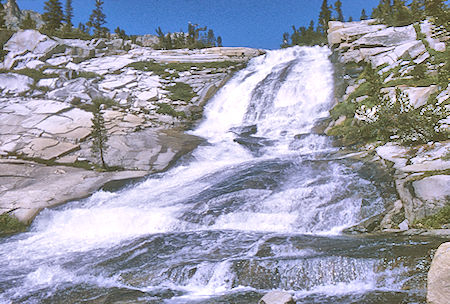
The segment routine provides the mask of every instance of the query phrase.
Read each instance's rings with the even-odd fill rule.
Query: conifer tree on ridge
[[[62,22],[64,18],[61,2],[58,0],[49,0],[44,3],[44,9],[45,13],[42,16],[43,21],[45,22],[44,29],[52,33],[60,29]]]

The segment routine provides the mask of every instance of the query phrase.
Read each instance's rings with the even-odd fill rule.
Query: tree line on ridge
[[[377,19],[382,23],[391,26],[406,26],[425,19],[429,17],[433,23],[439,26],[443,26],[450,30],[449,22],[450,16],[450,11],[444,0],[411,0],[408,5],[406,0],[380,0],[379,5],[372,10],[371,18]],[[302,26],[298,27],[292,26],[293,33],[283,32],[281,48],[297,45],[319,45],[327,43],[328,21],[344,21],[344,16],[342,8],[342,2],[339,0],[335,1],[334,5],[329,5],[327,0],[323,0],[316,27],[312,19],[308,27]],[[359,20],[366,20],[369,18],[365,9],[362,9]],[[349,16],[348,21],[353,21],[353,17]]]
[[[110,30],[105,26],[106,22],[106,16],[103,9],[104,0],[95,0],[95,6],[86,23],[80,23],[75,28],[72,21],[74,16],[73,11],[72,0],[66,0],[64,8],[60,0],[48,0],[44,2],[44,12],[41,17],[45,24],[39,30],[45,34],[62,38],[78,38],[83,39],[102,38],[106,38],[111,36]],[[216,36],[213,30],[206,27],[199,27],[199,25],[189,23],[187,33],[182,30],[177,33],[164,33],[159,26],[155,31],[159,39],[159,43],[154,47],[160,49],[197,48],[201,48],[217,46],[222,46],[222,36]],[[18,26],[22,29],[37,29],[36,22],[28,12]],[[128,36],[122,28],[118,27],[114,31],[117,37],[128,40],[131,39],[135,44],[137,36],[134,35]],[[5,14],[5,10],[1,0],[0,1],[0,29],[6,29]]]

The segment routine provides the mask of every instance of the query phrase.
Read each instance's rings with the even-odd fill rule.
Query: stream
[[[331,143],[328,137],[311,133],[315,121],[328,116],[333,103],[333,66],[329,60],[330,50],[324,47],[295,47],[271,52],[250,61],[247,67],[236,74],[209,102],[205,109],[205,119],[190,133],[205,139],[204,143],[191,153],[184,156],[168,171],[151,175],[144,181],[130,185],[116,192],[99,191],[88,198],[42,211],[27,232],[0,239],[0,303],[255,303],[270,290],[285,290],[292,293],[297,303],[425,303],[426,279],[431,253],[444,240],[437,238],[395,236],[345,235],[343,230],[383,211],[387,203],[397,200],[392,181],[375,166],[348,157]]]

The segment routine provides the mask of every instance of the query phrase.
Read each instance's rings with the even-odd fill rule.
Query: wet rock
[[[259,154],[261,149],[263,149],[268,146],[273,145],[272,141],[262,137],[248,136],[241,136],[239,137],[234,139],[233,141],[240,144],[241,145],[248,149],[252,152],[257,155]]]
[[[230,129],[230,131],[238,135],[243,136],[248,136],[256,134],[257,130],[257,126],[255,125],[249,125],[251,126],[238,127],[234,127]]]
[[[428,281],[427,290],[427,303],[434,304],[446,304],[450,302],[450,242],[448,242],[440,245],[435,254],[427,277]]]
[[[383,217],[382,222],[381,220],[380,225],[381,229],[391,229],[397,226],[405,220],[403,205],[401,200],[397,200],[392,206],[392,208],[387,211]]]
[[[260,304],[294,304],[295,302],[291,294],[287,292],[279,291],[272,291],[268,293],[257,303]]]

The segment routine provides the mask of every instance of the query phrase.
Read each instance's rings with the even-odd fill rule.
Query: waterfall
[[[100,191],[86,199],[43,211],[36,219],[29,231],[0,241],[0,302],[76,302],[82,299],[144,299],[148,303],[174,302],[211,303],[209,296],[232,302],[235,294],[240,303],[250,303],[264,291],[277,288],[291,290],[299,297],[341,288],[357,292],[385,288],[401,289],[401,280],[391,281],[389,269],[378,274],[375,270],[383,267],[384,257],[376,256],[371,248],[364,257],[352,255],[351,251],[366,247],[379,248],[379,241],[350,240],[338,236],[343,229],[383,210],[385,190],[357,173],[366,170],[363,163],[335,156],[337,151],[326,136],[310,134],[316,120],[327,116],[333,97],[332,65],[328,59],[330,52],[326,47],[295,47],[271,52],[250,61],[247,68],[237,73],[206,106],[204,119],[192,133],[208,140],[167,172],[151,175],[145,181],[114,193]],[[330,253],[336,247],[346,248],[342,251]],[[407,266],[396,269],[406,273]]]

